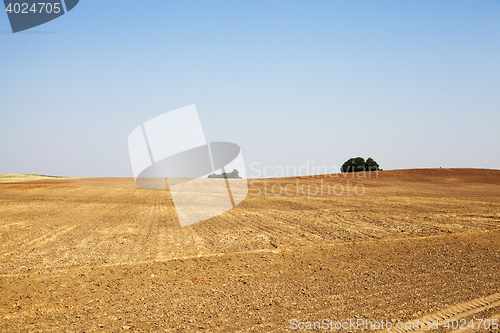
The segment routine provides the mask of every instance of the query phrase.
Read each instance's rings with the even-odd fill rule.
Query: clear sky
[[[402,1],[254,1],[154,1],[82,0],[71,12],[55,20],[25,32],[11,34],[6,12],[0,14],[0,173],[29,173],[72,176],[132,176],[127,145],[128,134],[138,125],[162,113],[195,103],[208,141],[229,141],[241,145],[249,177],[258,177],[266,165],[269,177],[279,168],[308,166],[338,167],[351,156],[373,157],[384,169],[451,167],[500,168],[500,0]]]

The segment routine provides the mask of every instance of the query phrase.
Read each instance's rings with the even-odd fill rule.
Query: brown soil
[[[330,175],[317,177],[250,180],[250,195],[240,205],[210,220],[180,228],[169,192],[138,189],[132,179],[123,178],[38,180],[0,184],[0,331],[12,332],[213,331],[292,331],[290,321],[315,322],[327,319],[337,322],[360,319],[396,322],[440,318],[440,326],[447,319],[497,318],[500,312],[500,170],[462,169],[388,170],[370,175]],[[431,332],[453,331],[442,327]]]

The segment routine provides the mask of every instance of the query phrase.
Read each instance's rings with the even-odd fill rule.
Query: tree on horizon
[[[378,163],[370,157],[365,161],[364,158],[360,157],[354,157],[356,158],[351,158],[345,162],[343,164],[341,168],[341,173],[352,172],[375,171],[382,171],[382,169],[380,168]]]
[[[206,178],[237,178],[241,179],[242,177],[239,176],[239,172],[237,169],[233,169],[233,171],[228,173],[226,172],[224,172],[220,174],[213,173],[207,176],[209,177]]]

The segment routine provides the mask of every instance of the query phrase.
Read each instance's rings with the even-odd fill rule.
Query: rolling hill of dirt
[[[371,174],[327,175],[309,177],[249,180],[249,195],[240,205],[212,219],[181,228],[169,192],[140,189],[128,178],[35,179],[21,182],[12,180],[0,184],[0,330],[8,332],[179,331],[273,331],[293,331],[293,323],[338,322],[365,320],[394,323],[440,319],[441,328],[431,332],[453,331],[453,327],[441,327],[449,320],[495,319],[500,315],[500,170],[470,169],[417,169],[386,171]],[[357,331],[351,327],[343,331]]]

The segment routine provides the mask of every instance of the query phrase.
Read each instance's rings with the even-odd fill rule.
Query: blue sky
[[[132,176],[126,138],[134,128],[157,115],[191,104],[196,104],[208,141],[229,141],[241,145],[249,176],[257,177],[260,169],[277,170],[281,167],[313,165],[337,168],[351,156],[373,157],[385,169],[449,167],[500,168],[500,1],[138,1],[111,1],[81,0],[77,7],[60,18],[25,32],[11,34],[6,12],[0,15],[0,173],[29,173],[74,176]]]

